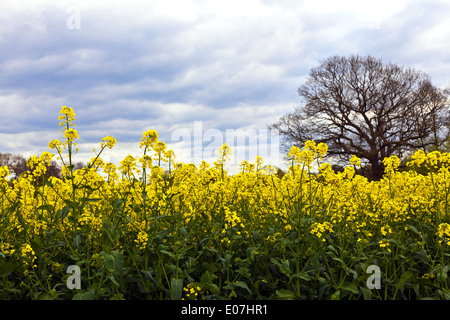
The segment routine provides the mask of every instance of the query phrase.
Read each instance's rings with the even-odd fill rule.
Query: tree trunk
[[[379,179],[380,181],[383,176],[384,172],[384,168],[383,164],[379,161],[378,157],[374,157],[374,158],[369,159],[369,161],[371,165],[371,175],[372,180],[378,181]]]

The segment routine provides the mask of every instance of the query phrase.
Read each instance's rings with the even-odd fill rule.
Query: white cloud
[[[19,154],[23,155],[25,157],[29,157],[33,155],[40,155],[44,151],[50,151],[47,147],[49,141],[53,139],[53,133],[49,131],[41,132],[43,131],[27,131],[29,132],[15,133],[14,134],[8,133],[0,133],[0,148],[1,152]]]

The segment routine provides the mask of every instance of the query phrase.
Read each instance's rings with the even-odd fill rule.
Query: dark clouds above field
[[[408,67],[416,68],[429,74],[437,86],[450,85],[450,21],[447,16],[450,6],[449,1],[353,1],[333,1],[329,0],[297,1],[246,0],[242,1],[181,0],[149,1],[23,1],[3,0],[0,5],[0,152],[20,153],[25,155],[38,154],[47,150],[48,141],[59,136],[57,115],[62,105],[74,107],[80,136],[80,160],[89,159],[103,136],[112,135],[119,141],[117,147],[104,156],[117,162],[129,153],[139,153],[137,146],[143,131],[155,128],[170,146],[173,133],[177,130],[193,131],[194,121],[201,121],[203,129],[264,129],[300,103],[296,89],[305,81],[310,69],[318,65],[321,60],[333,55],[368,54]]]

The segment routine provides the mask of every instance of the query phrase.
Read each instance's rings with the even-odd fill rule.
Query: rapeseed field
[[[101,159],[103,152],[114,147],[116,140],[110,136],[103,138],[86,167],[75,170],[72,157],[78,151],[74,109],[64,106],[59,117],[63,141],[53,139],[49,144],[50,151],[28,159],[29,170],[13,181],[8,180],[8,167],[0,167],[0,299],[158,299],[248,299],[367,299],[388,300],[449,299],[450,237],[449,200],[450,188],[450,157],[448,153],[416,151],[404,170],[399,170],[400,159],[395,156],[384,159],[385,173],[381,181],[370,181],[357,173],[361,163],[356,156],[351,157],[343,172],[336,172],[323,159],[327,152],[326,144],[307,141],[303,148],[291,147],[289,170],[281,177],[264,166],[264,159],[257,157],[254,163],[242,161],[239,174],[230,175],[225,167],[233,150],[224,144],[216,162],[197,165],[177,163],[174,150],[169,150],[154,130],[145,131],[140,142],[141,155],[125,155],[118,167]],[[45,176],[47,165],[54,158],[62,162],[62,178]],[[69,286],[73,277],[67,267],[76,265],[79,269],[79,287]],[[370,285],[374,279],[379,281],[376,287]],[[374,265],[380,274],[371,273]]]

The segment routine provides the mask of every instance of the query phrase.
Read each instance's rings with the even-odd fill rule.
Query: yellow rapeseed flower
[[[357,156],[353,155],[352,155],[350,159],[350,164],[353,166],[357,167],[361,167],[361,162],[359,158]]]
[[[9,176],[10,172],[9,173],[9,168],[6,166],[0,166],[0,178],[4,178],[8,176]]]
[[[379,243],[380,248],[386,248],[390,253],[391,251],[389,247],[389,241],[387,240],[380,240]]]
[[[324,236],[327,233],[332,233],[333,231],[333,225],[329,222],[326,221],[322,223],[318,222],[316,222],[312,225],[310,233],[317,236],[323,242],[327,241],[326,240]]]
[[[324,157],[328,150],[328,146],[324,143],[320,143],[318,144],[316,149],[318,154],[319,154],[320,159],[322,159]]]
[[[158,140],[158,132],[155,130],[149,130],[145,132],[144,131],[140,144],[140,148],[145,148],[147,149],[153,146]]]
[[[119,169],[124,175],[131,174],[137,167],[137,161],[135,157],[131,155],[127,155],[120,163]]]
[[[74,124],[71,122],[75,121],[75,113],[73,109],[71,107],[63,106],[60,111],[60,114],[58,118],[60,120],[64,120],[59,125],[59,126],[63,126],[65,124],[69,126]]]
[[[440,239],[439,242],[440,243],[444,242],[444,243],[448,245],[449,244],[450,236],[450,225],[447,223],[441,223],[438,227],[437,234]]]
[[[114,138],[110,136],[105,136],[107,137],[102,138],[101,148],[108,147],[110,149],[112,149],[117,142]]]
[[[64,136],[68,141],[68,142],[72,142],[76,139],[79,139],[79,136],[77,130],[70,128],[66,130],[65,129]]]

